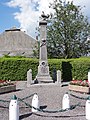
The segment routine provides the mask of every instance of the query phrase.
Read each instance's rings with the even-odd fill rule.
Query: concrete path
[[[50,83],[46,84],[41,84],[31,85],[28,89],[26,86],[26,81],[23,82],[21,81],[18,82],[16,82],[17,90],[17,91],[4,94],[1,94],[0,96],[0,100],[7,100],[9,101],[14,93],[17,97],[22,98],[23,98],[30,95],[34,93],[37,93],[39,97],[40,108],[42,108],[44,110],[49,110],[53,111],[58,110],[62,108],[62,99],[64,94],[69,91],[68,88],[67,84],[64,84],[62,88],[59,84]],[[86,120],[85,115],[85,107],[81,107],[77,106],[75,109],[64,112],[52,113],[48,113],[38,112],[35,114],[34,115],[31,111],[31,108],[28,108],[24,103],[20,102],[19,101],[20,113],[20,119],[18,120]],[[9,103],[5,102],[0,102],[0,120],[9,120],[9,108],[8,110]],[[71,105],[75,105],[80,102],[82,106],[85,106],[86,100],[82,100],[77,98],[75,98],[70,95],[69,94],[70,99],[70,103]],[[70,92],[78,96],[85,97],[89,96],[87,94],[83,94],[74,92]],[[24,100],[26,103],[31,104],[32,98],[32,97],[29,98]]]

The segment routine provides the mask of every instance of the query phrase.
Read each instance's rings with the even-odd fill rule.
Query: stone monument
[[[47,45],[46,37],[47,35],[46,34],[47,20],[49,16],[47,14],[47,17],[44,13],[44,11],[42,15],[41,14],[41,19],[39,23],[40,29],[40,47],[39,60],[38,73],[36,77],[39,83],[40,82],[46,83],[53,82],[51,76],[50,78],[49,69],[47,57],[47,47],[46,43]]]

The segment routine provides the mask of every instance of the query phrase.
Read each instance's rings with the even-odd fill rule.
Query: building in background
[[[33,57],[33,53],[34,55],[33,51],[35,51],[38,46],[38,41],[33,38],[32,37],[28,35],[24,32],[19,29],[18,29],[15,27],[12,28],[8,30],[4,30],[6,31],[1,34],[0,35],[0,56],[6,55],[13,56],[20,56]]]

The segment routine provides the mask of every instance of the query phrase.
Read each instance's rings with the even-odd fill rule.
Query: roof
[[[19,29],[18,29],[14,27],[15,28],[13,28],[9,30],[5,30],[5,32],[3,32],[0,36],[0,53],[5,51],[9,52],[7,51],[11,52],[12,50],[12,52],[17,51],[22,51],[24,52],[29,51],[27,52],[31,51],[32,53],[32,51],[35,47],[36,45],[37,47],[37,41],[35,39],[28,35],[24,32]]]

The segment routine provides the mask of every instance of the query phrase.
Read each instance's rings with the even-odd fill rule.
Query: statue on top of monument
[[[41,17],[43,20],[47,20],[49,18],[49,14],[45,15],[44,11],[42,11]]]

